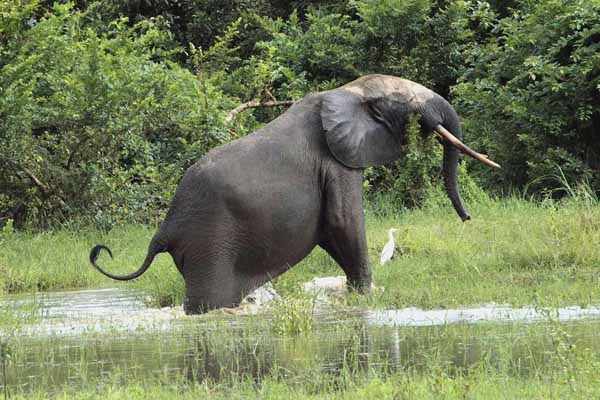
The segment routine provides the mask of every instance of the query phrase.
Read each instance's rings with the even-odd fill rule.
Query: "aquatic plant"
[[[12,341],[18,336],[18,332],[21,327],[38,319],[39,318],[37,305],[34,301],[15,310],[5,306],[0,308],[0,359],[4,399],[8,399],[9,394],[8,389],[8,367],[12,360],[15,349],[15,345]]]
[[[312,330],[313,324],[314,303],[311,298],[305,296],[301,296],[296,298],[285,298],[279,301],[272,307],[273,323],[273,332],[279,335],[296,335],[308,333]]]

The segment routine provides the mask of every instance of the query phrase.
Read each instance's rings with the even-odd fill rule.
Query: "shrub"
[[[536,192],[550,191],[558,186],[557,180],[539,178],[554,175],[559,165],[568,181],[588,181],[597,191],[600,185],[600,142],[596,139],[600,123],[600,6],[597,2],[546,0],[538,2],[523,2],[521,9],[498,21],[491,36],[479,47],[474,47],[466,54],[473,66],[469,74],[464,75],[454,91],[461,112],[465,119],[467,141],[488,150],[492,158],[503,165],[503,169],[494,171],[493,176],[487,171],[481,176],[488,186],[506,188],[514,186],[521,187],[533,181],[528,190]],[[482,172],[478,165],[474,170]]]
[[[13,209],[23,204],[31,222],[38,225],[79,215],[93,217],[102,225],[131,219],[154,218],[159,209],[164,209],[183,170],[209,149],[230,139],[222,118],[233,103],[217,89],[196,79],[192,74],[170,60],[178,51],[162,20],[145,20],[128,28],[125,18],[115,20],[102,30],[86,19],[87,13],[73,10],[71,4],[54,5],[53,12],[36,21],[33,14],[21,13],[18,7],[9,10],[10,17],[16,20],[2,36],[5,48],[0,76],[0,169],[6,172],[0,176],[0,186],[4,188],[0,210]]]

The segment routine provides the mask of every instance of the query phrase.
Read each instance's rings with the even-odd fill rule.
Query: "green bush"
[[[555,175],[559,166],[569,182],[587,180],[597,191],[600,186],[600,143],[597,139],[600,112],[600,3],[581,0],[566,1],[547,0],[538,2],[523,2],[520,10],[496,22],[493,33],[481,46],[472,48],[466,55],[472,67],[453,91],[465,120],[467,141],[485,150],[504,167],[492,173],[474,168],[489,186],[503,188],[522,187],[531,182],[529,190],[538,193],[554,189],[560,184],[554,179],[539,179]]]
[[[0,0],[0,222],[12,218],[17,229],[28,223],[41,228],[60,221],[92,221],[102,229],[124,221],[154,222],[160,219],[185,168],[214,147],[251,132],[279,115],[284,108],[258,108],[238,115],[231,123],[225,122],[229,111],[249,100],[297,100],[311,92],[331,89],[367,73],[385,73],[411,79],[430,87],[455,104],[462,117],[466,143],[501,163],[504,168],[493,172],[470,160],[460,178],[466,195],[480,191],[479,185],[499,191],[527,190],[527,194],[561,196],[561,176],[574,187],[583,182],[595,194],[600,189],[600,144],[596,138],[600,119],[600,3],[581,0],[503,1],[360,0],[330,1],[226,0],[134,0],[57,2],[45,0]],[[370,199],[384,196],[399,208],[420,206],[438,195],[440,146],[418,139],[406,148],[406,157],[393,164],[368,170],[366,185]]]
[[[366,170],[367,186],[367,195],[372,201],[384,191],[387,202],[394,204],[398,209],[416,207],[422,205],[425,195],[436,185],[442,182],[441,176],[442,154],[443,149],[432,136],[426,138],[422,137],[417,119],[413,118],[407,128],[407,143],[403,149],[403,156],[397,161],[390,165],[372,167]]]
[[[179,51],[161,20],[144,20],[129,28],[124,19],[115,20],[101,30],[88,20],[86,12],[73,11],[71,4],[57,5],[51,13],[38,20],[16,7],[7,11],[14,22],[2,36],[4,48],[0,78],[0,169],[6,172],[0,176],[0,186],[4,189],[0,209],[17,208],[23,204],[31,222],[40,225],[76,216],[91,216],[102,226],[128,220],[153,220],[158,212],[165,209],[182,171],[209,149],[230,139],[223,122],[224,115],[234,104],[216,88],[199,80],[170,60]]]

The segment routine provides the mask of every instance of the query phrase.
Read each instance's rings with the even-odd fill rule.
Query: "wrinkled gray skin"
[[[368,264],[362,198],[363,169],[371,165],[387,163],[400,157],[406,123],[411,112],[420,115],[423,132],[430,132],[439,123],[460,139],[461,133],[457,114],[450,104],[437,94],[413,82],[390,76],[369,75],[334,90],[309,95],[295,104],[286,112],[256,132],[213,150],[188,169],[177,189],[166,218],[151,241],[146,258],[138,271],[126,276],[116,276],[101,270],[96,261],[100,251],[107,248],[101,245],[93,247],[89,261],[104,274],[114,279],[125,280],[134,279],[146,271],[157,253],[169,252],[184,280],[186,289],[184,307],[186,313],[200,313],[215,308],[237,306],[246,294],[289,269],[309,254],[317,245],[326,250],[345,272],[349,287],[367,293],[371,284],[371,272]],[[444,143],[443,171],[446,190],[459,216],[464,220],[469,218],[459,195],[456,178],[458,150]]]

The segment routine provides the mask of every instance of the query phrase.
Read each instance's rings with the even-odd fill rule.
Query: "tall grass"
[[[366,297],[350,295],[342,299],[342,304],[384,307],[452,307],[489,302],[548,305],[583,304],[597,303],[600,293],[600,204],[591,190],[571,187],[571,197],[562,201],[550,200],[531,202],[515,196],[499,200],[475,192],[469,205],[473,219],[463,224],[455,214],[442,192],[432,196],[421,210],[398,212],[384,200],[368,206],[366,212],[367,240],[375,285],[383,288]],[[100,263],[110,271],[123,273],[135,270],[143,259],[154,228],[143,226],[121,226],[105,234],[91,229],[65,229],[44,233],[17,232],[4,239],[0,256],[0,291],[6,293],[119,285],[95,272],[89,265],[88,252],[93,243],[106,243],[116,255],[113,261],[103,253]],[[160,254],[147,273],[132,285],[146,290],[156,305],[182,304],[183,282],[168,254]],[[341,275],[342,271],[325,252],[317,248],[305,260],[275,281],[275,287],[282,295],[298,297],[302,283],[316,276]],[[378,255],[387,239],[387,229],[398,227],[397,242],[405,251],[383,267],[378,266]]]
[[[332,387],[329,391],[316,393],[304,388],[299,388],[280,381],[265,381],[260,386],[249,380],[235,385],[201,385],[183,386],[166,383],[156,384],[133,384],[124,386],[117,384],[103,386],[97,389],[89,388],[84,391],[75,391],[67,388],[52,397],[57,400],[87,400],[94,399],[113,400],[180,399],[184,400],[209,399],[219,400],[242,399],[278,400],[285,399],[312,400],[348,400],[363,399],[367,400],[428,399],[446,399],[450,400],[477,399],[572,399],[595,398],[597,391],[588,383],[576,383],[584,389],[574,394],[568,387],[557,382],[548,382],[542,379],[523,380],[511,377],[488,375],[481,373],[472,373],[467,376],[451,377],[443,375],[428,377],[413,377],[403,374],[395,376],[379,377],[375,375],[370,379],[357,379],[342,389]],[[46,393],[34,393],[16,397],[15,399],[41,400],[47,398]]]
[[[563,201],[530,202],[518,197],[496,200],[484,197],[479,202],[470,204],[473,219],[462,224],[441,194],[438,201],[430,200],[424,209],[393,214],[378,206],[378,213],[367,212],[367,237],[375,285],[385,288],[368,297],[347,296],[347,304],[386,307],[418,306],[427,308],[463,306],[488,302],[510,303],[514,305],[533,304],[549,306],[598,303],[600,295],[600,204],[588,191]],[[275,283],[276,288],[291,295],[298,284],[314,275],[340,274],[340,270],[322,251],[318,251]],[[383,267],[378,265],[379,253],[388,239],[387,230],[392,227],[398,228],[396,244],[403,248],[405,254],[397,257]]]
[[[123,226],[113,230],[108,234],[92,229],[75,230],[68,228],[40,233],[16,232],[4,241],[0,257],[0,288],[6,293],[83,288],[115,284],[105,279],[90,267],[88,259],[90,248],[97,243],[105,243],[119,250],[118,257],[114,262],[108,257],[102,258],[102,262],[117,271],[137,268],[141,256],[145,251],[152,229],[144,226]],[[158,260],[157,264],[163,264],[165,260]]]

